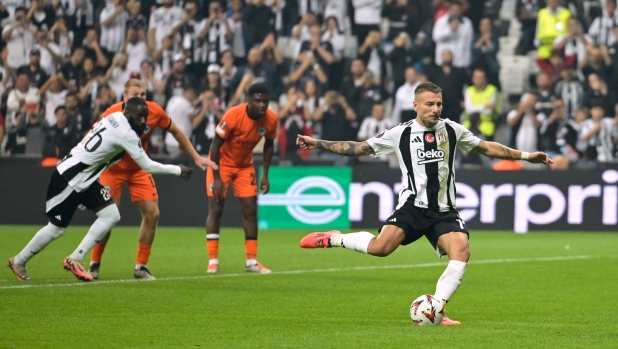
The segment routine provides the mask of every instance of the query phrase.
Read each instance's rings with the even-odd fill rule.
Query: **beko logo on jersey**
[[[417,149],[417,155],[420,160],[418,162],[419,165],[436,162],[442,161],[444,160],[445,152],[442,150],[438,150],[434,149],[426,151],[425,151],[421,149]]]

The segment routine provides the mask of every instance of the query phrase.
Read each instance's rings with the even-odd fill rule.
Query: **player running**
[[[512,149],[495,142],[482,141],[461,125],[447,119],[440,119],[442,108],[441,88],[430,82],[423,82],[415,90],[414,110],[418,113],[416,119],[393,127],[364,142],[336,142],[317,140],[307,136],[298,135],[297,142],[302,149],[318,149],[346,156],[357,156],[373,154],[377,156],[396,153],[402,173],[407,180],[399,193],[399,204],[380,230],[377,237],[368,232],[342,234],[338,231],[308,234],[300,242],[301,248],[320,248],[341,247],[380,257],[388,256],[401,245],[407,245],[425,236],[441,258],[446,254],[450,260],[446,269],[438,280],[434,296],[445,305],[457,290],[465,273],[469,258],[468,229],[455,208],[455,173],[453,165],[457,147],[464,151],[499,159],[522,160],[537,164],[553,164],[552,160],[543,152],[528,153]],[[441,325],[460,325],[459,321],[452,320],[445,316]]]
[[[231,181],[234,194],[238,199],[241,205],[245,235],[246,271],[265,274],[271,272],[256,260],[257,250],[257,196],[258,192],[252,154],[253,150],[261,139],[265,137],[263,149],[263,175],[260,181],[260,192],[265,195],[269,190],[268,173],[273,154],[278,122],[278,117],[272,110],[268,109],[269,101],[269,90],[262,84],[253,84],[248,91],[248,102],[229,109],[225,114],[216,128],[216,135],[210,149],[210,159],[219,166],[219,170],[211,168],[207,169],[206,185],[209,204],[209,211],[206,225],[207,235],[207,250],[210,258],[207,273],[217,273],[219,269],[218,254],[220,223],[228,187]]]
[[[101,183],[108,189],[113,200],[119,205],[122,192],[122,184],[126,183],[130,193],[132,201],[136,203],[142,215],[142,221],[139,233],[139,241],[134,277],[149,280],[155,279],[146,266],[148,262],[154,238],[159,216],[158,195],[153,176],[143,171],[130,157],[125,156],[121,162],[103,172],[100,178]],[[148,109],[148,116],[146,128],[140,137],[143,145],[146,149],[148,140],[156,127],[171,133],[178,142],[192,157],[197,165],[203,170],[213,164],[210,160],[200,157],[185,134],[172,121],[165,111],[154,102],[147,101]],[[139,97],[145,100],[147,87],[144,82],[138,79],[129,79],[124,86],[123,102],[116,103],[106,110],[101,116],[105,117],[123,109],[124,102],[133,97]],[[102,256],[111,234],[111,230],[94,248],[92,253],[89,273],[94,279],[98,279]]]
[[[48,187],[46,206],[46,214],[50,222],[39,231],[20,253],[8,260],[8,266],[14,273],[18,281],[30,280],[25,264],[54,240],[62,236],[69,224],[76,209],[82,205],[95,212],[98,217],[78,247],[63,263],[65,269],[72,272],[81,281],[90,281],[94,280],[85,270],[82,263],[84,257],[120,219],[118,208],[107,191],[98,180],[100,174],[127,153],[146,173],[176,175],[188,181],[193,170],[184,166],[163,165],[149,159],[144,150],[139,137],[147,127],[148,107],[143,99],[135,97],[127,100],[124,111],[112,114],[96,123],[80,143],[58,164]]]

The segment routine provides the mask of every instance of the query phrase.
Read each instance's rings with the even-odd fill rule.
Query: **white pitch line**
[[[220,278],[239,277],[247,276],[286,275],[312,273],[321,273],[351,271],[377,270],[382,269],[403,269],[445,266],[447,262],[439,262],[435,263],[375,266],[364,266],[341,268],[315,269],[304,270],[276,271],[269,274],[238,273],[230,274],[207,275],[178,277],[158,278],[154,280],[126,279],[102,280],[104,281],[66,283],[50,284],[24,284],[9,286],[0,286],[0,290],[5,289],[39,288],[46,287],[60,287],[83,286],[139,282],[175,281],[184,280]],[[580,255],[581,256],[575,256],[542,257],[536,258],[503,259],[479,260],[474,260],[469,262],[469,264],[488,264],[511,263],[522,262],[555,261],[584,259],[601,258],[605,256]]]

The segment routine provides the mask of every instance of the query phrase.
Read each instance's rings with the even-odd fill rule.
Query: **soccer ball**
[[[415,326],[432,326],[440,324],[444,315],[444,310],[441,302],[433,297],[432,295],[422,295],[413,301],[410,308],[410,312],[411,318]]]

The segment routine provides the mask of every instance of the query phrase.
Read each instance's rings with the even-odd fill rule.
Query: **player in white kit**
[[[124,111],[115,113],[97,122],[86,136],[58,165],[52,177],[47,191],[46,214],[50,222],[39,231],[20,253],[9,259],[7,266],[14,272],[16,279],[22,281],[30,279],[25,267],[27,261],[44,249],[52,241],[62,236],[69,224],[76,209],[82,206],[95,212],[98,217],[78,247],[63,263],[64,268],[71,272],[81,281],[92,281],[92,277],[85,270],[82,263],[84,257],[121,218],[117,207],[107,191],[98,180],[99,175],[108,167],[120,160],[127,152],[146,173],[176,175],[188,181],[193,170],[185,166],[165,165],[151,160],[143,150],[139,136],[145,130],[148,111],[147,103],[139,97],[133,97],[126,102]]]
[[[399,202],[395,210],[381,228],[377,237],[368,232],[342,234],[338,231],[310,234],[301,240],[300,246],[304,248],[322,248],[341,247],[380,257],[387,256],[401,245],[407,245],[425,236],[441,258],[446,254],[450,260],[446,269],[438,281],[434,296],[445,305],[458,288],[465,272],[470,255],[468,245],[468,229],[456,210],[454,157],[457,149],[499,159],[522,160],[538,164],[552,164],[552,160],[543,152],[527,153],[512,149],[495,142],[482,141],[461,125],[448,119],[440,119],[442,108],[441,88],[430,82],[423,82],[417,87],[414,94],[414,108],[418,118],[390,128],[384,132],[364,142],[332,142],[299,135],[297,141],[302,149],[319,149],[337,154],[349,156],[397,154],[403,176],[407,179],[399,193]],[[461,323],[444,316],[441,325],[458,325]]]

